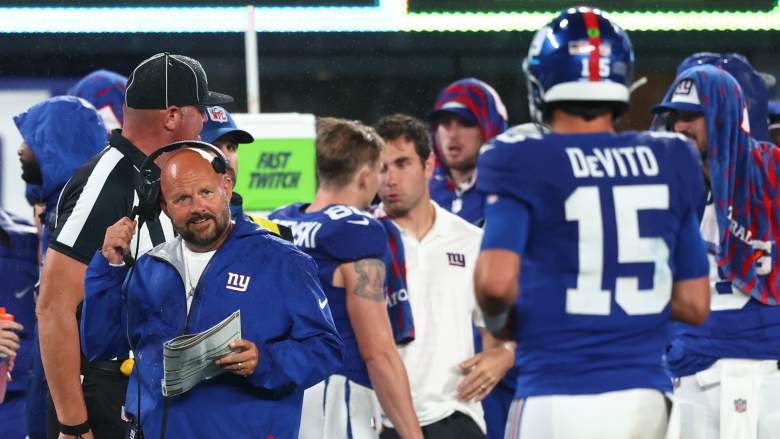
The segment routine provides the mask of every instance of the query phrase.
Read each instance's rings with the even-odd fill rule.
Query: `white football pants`
[[[689,376],[681,377],[675,385],[673,399],[674,403],[671,415],[667,439],[780,439],[780,373],[777,360],[720,359],[708,369]]]
[[[598,394],[578,395],[556,395],[532,397],[516,400],[511,404],[504,439],[534,439],[538,438],[557,439],[662,439],[666,431],[667,423],[667,402],[662,392],[651,389],[629,389]]]
[[[303,401],[299,439],[378,439],[381,428],[381,415],[380,406],[373,390],[351,381],[342,375],[332,375],[326,380],[315,385],[305,391]]]

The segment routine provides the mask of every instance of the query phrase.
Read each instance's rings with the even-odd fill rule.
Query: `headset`
[[[139,171],[142,180],[140,185],[137,189],[139,200],[139,204],[133,207],[129,216],[132,221],[138,216],[138,227],[139,235],[143,224],[157,220],[161,212],[160,201],[160,175],[155,176],[153,172],[154,160],[163,154],[172,152],[184,148],[194,148],[213,153],[214,157],[211,161],[211,165],[214,171],[219,174],[225,174],[230,166],[227,159],[219,148],[209,143],[195,140],[188,140],[171,143],[160,148],[148,156],[141,164]],[[118,248],[123,255],[124,262],[130,269],[127,277],[127,281],[123,283],[123,290],[126,309],[126,336],[128,344],[134,353],[136,348],[130,337],[130,313],[129,296],[127,288],[135,272],[135,261],[130,251],[125,252]],[[137,409],[135,418],[129,427],[127,437],[133,439],[143,439],[143,431],[140,420],[141,414],[140,369],[139,365],[134,365],[133,370],[137,375]],[[161,438],[165,433],[165,420],[167,413],[167,402],[166,400]],[[136,242],[135,254],[137,255],[140,245],[140,236]]]
[[[214,157],[211,161],[211,165],[214,171],[219,174],[225,174],[230,165],[222,151],[216,146],[206,142],[195,140],[186,140],[172,143],[160,148],[148,156],[142,163],[139,169],[141,180],[140,185],[137,189],[139,201],[137,205],[132,208],[129,218],[134,221],[137,216],[139,220],[138,228],[139,234],[143,224],[156,221],[161,212],[159,200],[160,196],[160,176],[153,173],[153,165],[155,160],[163,154],[172,152],[184,148],[194,148],[213,153]],[[132,255],[128,252],[123,254],[125,264],[132,266],[135,262]]]
[[[141,221],[148,222],[153,221],[159,217],[161,210],[159,203],[160,187],[160,176],[154,176],[152,165],[157,158],[163,154],[168,153],[184,148],[194,148],[204,150],[214,154],[211,165],[215,172],[219,174],[225,174],[230,166],[225,156],[219,148],[207,142],[191,140],[186,140],[172,143],[161,148],[149,155],[142,164],[139,170],[142,180],[140,187],[138,191],[139,197],[139,204],[133,208],[130,219],[134,219],[137,215]]]

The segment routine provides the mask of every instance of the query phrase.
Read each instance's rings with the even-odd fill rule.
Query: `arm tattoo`
[[[385,265],[382,260],[373,258],[369,258],[359,260],[354,263],[354,269],[358,276],[354,291],[357,296],[379,302],[385,300],[384,293]]]

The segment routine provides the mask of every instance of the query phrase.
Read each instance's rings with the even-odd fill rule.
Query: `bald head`
[[[175,229],[183,238],[190,249],[194,251],[209,251],[218,247],[230,231],[230,216],[229,201],[232,194],[232,186],[230,180],[214,170],[211,163],[212,155],[204,151],[185,148],[172,153],[161,169],[161,208],[171,219]]]
[[[196,175],[205,174],[217,178],[222,179],[223,175],[216,172],[213,168],[211,162],[213,155],[197,148],[183,148],[173,152],[165,161],[161,169],[161,187],[164,192],[166,185],[170,186],[177,178],[184,178],[187,174]]]

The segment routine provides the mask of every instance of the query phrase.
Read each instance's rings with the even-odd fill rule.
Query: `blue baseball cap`
[[[652,108],[653,113],[659,113],[668,111],[672,111],[692,113],[703,113],[703,111],[696,86],[692,79],[687,78],[678,82],[672,95],[671,99],[667,102],[657,105]]]
[[[476,118],[469,108],[464,104],[455,100],[451,100],[443,103],[436,109],[430,112],[426,115],[426,119],[430,122],[437,123],[440,117],[447,113],[453,114],[458,116],[472,124],[476,124],[477,122]]]
[[[207,121],[204,125],[200,134],[202,142],[213,143],[218,139],[224,135],[231,134],[235,136],[237,143],[242,144],[250,143],[254,142],[254,137],[249,133],[238,128],[229,112],[219,106],[206,107]]]
[[[775,119],[780,118],[780,101],[770,101],[768,104],[768,112],[770,119]]]

